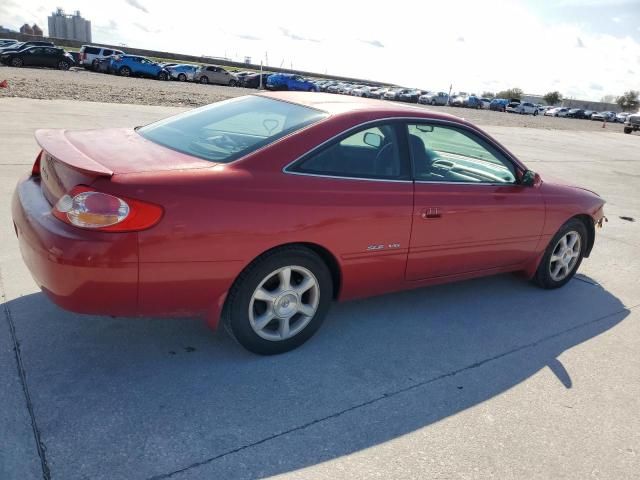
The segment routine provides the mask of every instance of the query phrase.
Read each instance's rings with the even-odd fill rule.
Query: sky
[[[93,41],[172,52],[223,57],[241,61],[248,55],[252,61],[322,73],[370,79],[429,90],[460,91],[479,93],[517,87],[532,95],[558,90],[567,98],[599,100],[606,95],[619,95],[630,89],[640,89],[640,0],[471,0],[383,2],[310,1],[280,2],[276,8],[273,2],[248,0],[229,2],[126,0],[92,1],[81,0],[0,0],[0,25],[15,29],[26,22],[39,24],[47,34],[47,18],[57,6],[69,13],[77,10],[92,23]]]

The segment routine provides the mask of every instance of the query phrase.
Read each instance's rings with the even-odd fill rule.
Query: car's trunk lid
[[[103,129],[101,130],[69,131],[65,130],[38,130],[35,134],[36,140],[43,150],[40,163],[43,193],[52,204],[76,185],[89,184],[99,177],[111,177],[115,175],[201,168],[211,168],[214,163],[172,150],[145,139],[133,129]]]

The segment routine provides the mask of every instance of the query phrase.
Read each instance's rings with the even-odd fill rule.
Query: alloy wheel
[[[557,282],[561,281],[567,277],[572,271],[579,259],[581,254],[581,238],[579,233],[575,231],[570,231],[560,238],[555,247],[550,258],[549,267],[549,272],[552,279]]]
[[[318,280],[311,271],[304,267],[291,265],[277,269],[266,276],[258,285],[252,295],[249,305],[249,322],[254,332],[263,339],[274,341],[283,341],[295,336],[303,330],[313,318],[318,308],[320,297],[320,289]]]

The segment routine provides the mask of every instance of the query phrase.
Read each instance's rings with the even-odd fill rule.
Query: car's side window
[[[377,126],[360,130],[333,142],[319,151],[310,154],[292,166],[287,170],[295,172],[338,177],[376,179],[410,179],[408,163],[402,159],[395,124],[382,124]]]
[[[414,176],[417,181],[466,183],[498,183],[511,184],[516,183],[515,169],[512,163],[500,153],[474,134],[463,129],[452,127],[427,124],[408,124],[409,145],[414,164]]]

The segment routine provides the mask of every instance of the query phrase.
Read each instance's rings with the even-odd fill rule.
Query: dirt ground
[[[0,82],[6,79],[9,85],[8,89],[0,89],[0,97],[18,97],[38,99],[65,99],[87,101],[146,105],[194,107],[253,92],[249,89],[168,81],[164,82],[150,79],[128,78],[91,72],[83,69],[75,69],[64,71],[30,68],[19,69],[2,66],[0,70]],[[522,127],[553,130],[608,131],[622,132],[622,124],[608,123],[604,129],[601,122],[585,120],[509,114],[485,110],[477,110],[449,107],[424,107],[460,116],[479,125]]]

